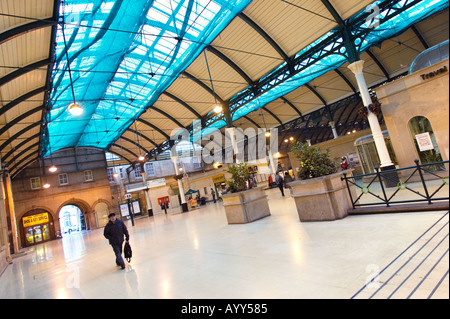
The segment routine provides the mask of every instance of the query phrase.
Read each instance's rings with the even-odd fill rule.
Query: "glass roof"
[[[44,135],[43,152],[45,157],[58,150],[70,147],[95,147],[107,149],[149,105],[153,104],[159,96],[198,55],[251,0],[120,0],[113,1],[91,0],[65,0],[60,7],[60,18],[56,38],[56,61],[51,78],[53,85],[49,102],[49,111],[46,118],[47,130]],[[85,109],[81,116],[75,117],[68,112],[68,106],[75,101]]]
[[[198,55],[251,0],[125,0],[121,1],[79,0],[66,0],[59,10],[65,21],[64,29],[59,25],[56,41],[56,62],[52,76],[53,86],[50,101],[50,111],[46,117],[48,133],[44,137],[43,151],[45,156],[59,149],[78,146],[97,147],[107,149],[149,105],[153,104],[159,96]],[[341,55],[329,55],[270,90],[246,103],[233,114],[233,121],[292,91],[319,76],[342,65],[347,60]],[[405,30],[413,24],[448,6],[448,0],[424,0],[388,21],[379,25],[365,39],[361,47],[363,51]],[[76,101],[83,105],[85,111],[82,116],[75,118],[69,114],[67,107],[73,100],[65,50],[66,45],[73,81],[73,90]],[[225,126],[225,121],[218,120],[205,130],[211,130]],[[314,43],[297,54],[298,56],[312,47]],[[318,43],[330,34],[326,34],[315,42]]]

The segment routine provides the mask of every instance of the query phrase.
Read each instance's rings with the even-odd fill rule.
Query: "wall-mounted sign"
[[[154,188],[159,187],[166,186],[166,182],[165,178],[159,178],[161,179],[156,179],[147,181],[147,187],[150,188]]]
[[[119,205],[121,216],[124,217],[130,216],[130,212],[129,208],[128,203],[122,203]],[[141,213],[141,209],[140,202],[137,200],[135,200],[131,202],[132,207],[131,207],[133,211],[133,215],[139,214]]]
[[[219,174],[221,175],[217,175],[212,177],[213,181],[213,183],[215,183],[224,182],[225,180],[224,174]]]
[[[436,76],[447,72],[448,71],[447,66],[445,66],[439,69],[439,70],[424,74],[421,75],[422,79],[425,80],[432,78]]]
[[[419,134],[415,136],[420,150],[421,151],[433,150],[434,148],[434,146],[429,132],[427,132],[425,133]]]
[[[42,214],[38,214],[30,216],[24,217],[22,219],[24,228],[25,227],[29,227],[40,224],[47,223],[49,222],[49,217],[48,213],[40,213]]]

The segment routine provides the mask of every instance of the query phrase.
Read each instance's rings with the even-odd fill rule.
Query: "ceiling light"
[[[270,137],[271,135],[271,133],[270,132],[266,132],[265,135],[266,137]]]
[[[114,172],[113,175],[114,178],[118,177],[120,175],[116,172]]]
[[[78,104],[74,103],[69,106],[69,111],[72,115],[76,116],[80,116],[83,112],[84,111],[82,107]]]
[[[221,105],[216,105],[214,109],[214,112],[218,114],[219,113],[221,113],[223,109]]]
[[[138,157],[139,162],[140,161],[144,161],[145,160],[145,156],[141,155]]]
[[[54,165],[52,165],[49,169],[49,171],[53,173],[57,171],[57,167]]]

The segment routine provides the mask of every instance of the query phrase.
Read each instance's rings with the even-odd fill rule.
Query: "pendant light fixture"
[[[214,106],[214,112],[218,114],[223,112],[223,107],[219,104],[217,103],[217,99],[215,93],[212,79],[206,54],[206,50],[203,50],[204,54],[207,68],[210,81],[213,94],[215,103]]]
[[[48,170],[50,171],[48,172],[54,173],[59,169],[54,165],[53,161],[53,157],[51,149],[51,147],[49,144],[50,155],[51,165]]]
[[[72,93],[73,103],[69,104],[68,111],[74,116],[80,116],[84,111],[82,107],[76,102],[73,84],[72,74],[70,66],[70,62],[68,54],[68,49],[66,40],[65,35],[65,25],[64,14],[61,16],[63,17],[63,21],[61,27],[64,44],[65,54],[67,62],[67,67],[69,75],[70,83],[70,85]]]

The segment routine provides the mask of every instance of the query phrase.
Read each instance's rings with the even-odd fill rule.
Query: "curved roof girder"
[[[140,122],[152,128],[158,132],[162,135],[167,139],[170,139],[170,136],[162,130],[156,126],[144,119],[139,118],[135,120],[139,122]]]
[[[121,145],[114,143],[113,142],[112,146],[119,148],[133,155],[133,158],[138,158],[138,155],[137,155],[133,152],[128,149],[129,148],[124,147]],[[134,162],[128,159],[128,158],[123,155],[120,156],[122,157],[128,161],[128,162],[132,163]],[[110,151],[109,149],[108,152]],[[113,153],[116,154],[118,153]],[[113,152],[112,150],[111,152]]]
[[[291,59],[289,57],[284,51],[269,34],[264,31],[261,27],[250,18],[242,12],[241,13],[237,15],[250,26],[268,42],[278,53],[283,59],[285,62],[290,63]]]
[[[131,139],[128,138],[122,135],[119,139],[122,139],[138,147],[138,148],[142,150],[146,153],[147,153],[147,150],[142,146],[136,142]]]
[[[21,35],[31,31],[46,27],[51,26],[56,24],[56,22],[52,20],[38,20],[22,25],[21,25],[6,31],[0,34],[0,44],[9,40],[13,38]]]
[[[47,66],[51,64],[51,58],[48,58],[32,63],[26,66],[21,67],[14,71],[5,75],[4,77],[0,78],[0,86],[2,86],[18,77],[23,75],[31,71]]]
[[[4,126],[0,128],[0,135],[1,135],[11,128],[13,126],[18,123],[22,120],[33,114],[43,110],[44,109],[44,105],[43,105],[36,107],[26,112],[21,114],[21,115],[10,121]]]
[[[235,63],[228,57],[220,51],[215,48],[211,45],[209,45],[205,48],[209,51],[225,62],[227,64],[241,76],[248,84],[253,86],[254,84],[253,80]]]
[[[11,174],[11,179],[15,179],[13,178],[29,165],[40,158],[39,152],[38,155],[29,159],[27,162],[23,163],[19,162],[14,165],[10,170]],[[19,164],[23,164],[18,168],[16,169],[16,168]],[[14,169],[15,169],[17,170],[15,172]]]
[[[390,80],[390,76],[386,69],[385,68],[376,56],[375,56],[369,49],[365,51],[375,63],[382,72],[384,76],[385,76],[387,80]]]
[[[36,122],[32,124],[31,124],[23,129],[12,136],[7,140],[1,144],[0,145],[0,152],[8,145],[14,140],[17,139],[17,138],[30,130],[35,127],[42,124],[42,122]]]
[[[180,104],[193,114],[197,117],[195,118],[201,119],[202,117],[195,109],[179,98],[177,97],[173,94],[166,91],[165,90],[162,94],[166,95],[167,96],[175,101]]]
[[[153,140],[149,138],[145,135],[141,133],[130,128],[128,128],[127,131],[131,132],[138,135],[143,138],[147,141],[154,145],[156,147],[157,145]]]
[[[23,95],[11,101],[0,108],[0,116],[11,109],[30,98],[38,94],[45,92],[47,89],[46,85],[26,93]]]
[[[38,133],[33,135],[24,140],[14,147],[4,156],[3,155],[2,161],[7,162],[8,162],[7,159],[10,156],[15,152],[19,150],[20,150],[20,148],[28,143],[34,139],[39,138],[40,134],[40,132]]]
[[[16,162],[18,159],[31,149],[37,146],[38,148],[36,151],[38,154],[40,142],[38,140],[37,142],[29,146],[13,157],[11,160],[12,163],[15,163],[15,166],[11,167],[10,169],[13,170],[14,168],[16,166],[20,164],[22,162],[20,161],[16,163]]]

